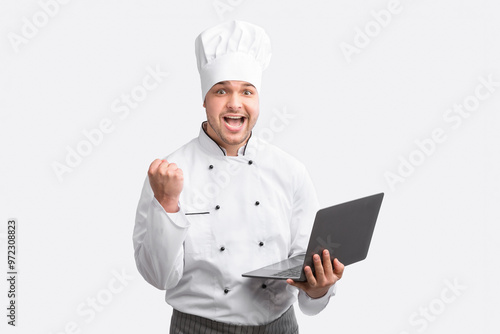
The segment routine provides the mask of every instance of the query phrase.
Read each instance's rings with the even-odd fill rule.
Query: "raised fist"
[[[167,212],[176,212],[179,210],[178,205],[179,197],[183,187],[183,171],[174,163],[170,163],[166,160],[156,159],[151,164],[148,171],[149,181],[155,197],[165,210]]]

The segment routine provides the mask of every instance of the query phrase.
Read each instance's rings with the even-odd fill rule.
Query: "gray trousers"
[[[298,326],[292,305],[283,315],[269,324],[256,326],[250,326],[234,325],[215,321],[205,318],[180,312],[174,309],[171,320],[170,334],[299,334]]]

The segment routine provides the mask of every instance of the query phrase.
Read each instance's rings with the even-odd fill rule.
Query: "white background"
[[[63,6],[32,36],[14,48],[12,35],[22,36],[23,25],[42,11],[38,1],[0,1],[0,220],[1,267],[6,275],[6,220],[11,217],[19,219],[18,286],[18,327],[7,326],[6,309],[2,306],[0,332],[20,333],[168,333],[171,308],[164,301],[164,293],[147,284],[135,269],[132,242],[135,210],[147,169],[152,159],[165,156],[197,135],[204,114],[194,53],[194,40],[201,31],[227,19],[242,19],[264,27],[272,39],[273,57],[263,79],[260,117],[256,132],[267,128],[277,109],[293,115],[286,127],[269,140],[307,164],[323,206],[382,191],[386,194],[367,260],[347,268],[336,295],[320,315],[308,318],[296,310],[302,333],[499,333],[500,290],[498,282],[500,170],[500,86],[459,124],[443,120],[448,109],[472,100],[481,77],[500,82],[500,6],[495,0],[402,0],[390,22],[378,30],[373,14],[387,8],[389,1],[251,1],[225,0],[191,1],[71,1]],[[86,139],[82,132],[97,128],[102,119],[109,119],[114,127],[73,170],[58,178],[53,168],[55,161],[64,165],[68,151]],[[149,66],[170,73],[126,118],[112,111],[112,102],[140,86]],[[425,156],[414,141],[428,139],[437,128],[443,129],[446,139]],[[398,172],[402,160],[412,158],[420,164],[392,187],[384,175]],[[342,52],[342,42],[354,46],[356,36],[367,27],[372,29],[368,44],[349,57]],[[1,279],[0,305],[7,305],[7,282]],[[114,271],[126,274],[123,283],[114,280]],[[91,299],[101,300],[97,311],[91,311]],[[227,4],[217,13],[216,4]],[[448,284],[459,286],[455,292]]]

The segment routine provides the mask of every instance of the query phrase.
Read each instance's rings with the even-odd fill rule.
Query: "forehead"
[[[254,85],[250,83],[245,81],[232,80],[228,80],[226,81],[222,81],[215,84],[214,85],[213,87],[217,86],[236,87],[251,87],[255,88],[255,86]]]

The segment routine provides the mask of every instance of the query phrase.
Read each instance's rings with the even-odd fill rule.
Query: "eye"
[[[226,93],[227,92],[223,89],[220,89],[216,91],[216,94],[220,94],[221,95]]]
[[[253,92],[249,90],[246,90],[242,93],[245,95],[252,95],[253,93]]]

